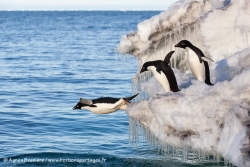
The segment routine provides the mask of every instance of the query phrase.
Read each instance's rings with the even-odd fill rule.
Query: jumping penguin
[[[96,99],[92,100],[80,98],[80,102],[77,103],[73,108],[73,110],[79,109],[82,110],[88,110],[96,114],[108,114],[114,112],[118,110],[125,110],[129,101],[136,97],[139,94],[137,94],[130,97],[122,98],[103,97]]]
[[[162,85],[166,92],[169,92],[170,90],[174,92],[176,92],[180,91],[177,84],[176,78],[173,71],[169,65],[168,64],[172,55],[175,52],[173,51],[172,51],[168,53],[165,58],[164,61],[160,60],[146,62],[144,63],[140,72],[141,73],[145,72],[146,71],[152,71],[154,75],[154,76],[161,85]]]
[[[187,52],[188,56],[188,60],[190,68],[193,74],[197,80],[204,82],[208,85],[213,85],[210,81],[210,73],[208,63],[210,61],[214,62],[213,61],[213,60],[207,57],[205,57],[203,53],[200,49],[193,45],[187,40],[183,40],[176,44],[175,47],[179,47],[185,49]]]

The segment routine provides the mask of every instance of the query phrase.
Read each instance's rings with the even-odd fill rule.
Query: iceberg
[[[250,166],[250,41],[249,37],[250,31],[250,0],[182,0],[175,3],[167,10],[153,17],[138,24],[138,31],[132,31],[122,37],[116,50],[121,54],[127,54],[135,56],[138,62],[138,71],[132,78],[132,93],[140,93],[134,103],[129,104],[126,111],[130,118],[129,137],[132,142],[136,145],[140,139],[148,140],[153,145],[158,147],[160,152],[173,154],[181,157],[185,160],[202,160],[211,159],[211,155],[214,161],[220,162],[223,157],[225,165],[232,165],[245,167]],[[185,50],[174,48],[175,44],[184,39],[188,40],[201,49],[206,56],[216,61],[210,64],[211,81],[215,86],[209,86],[195,79],[190,70],[187,61],[187,56]],[[150,72],[145,72],[139,75],[139,71],[144,62],[155,60],[164,60],[166,54],[175,49],[175,53],[171,58],[171,64],[181,91],[176,93],[172,92],[166,93]]]

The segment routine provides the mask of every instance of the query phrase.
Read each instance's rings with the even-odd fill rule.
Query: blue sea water
[[[71,109],[78,102],[80,97],[92,99],[103,96],[118,97],[131,96],[131,77],[137,70],[137,64],[134,58],[123,60],[116,56],[115,49],[123,35],[136,28],[138,23],[159,13],[159,11],[141,12],[104,12],[100,11],[96,12],[79,11],[77,12],[0,12],[0,64],[1,68],[0,83],[0,166],[53,166],[57,167],[80,166],[193,166],[194,164],[186,163],[176,158],[160,154],[157,149],[153,148],[142,142],[137,148],[130,146],[128,140],[128,118],[124,110],[106,115],[97,115],[87,111]],[[211,166],[211,164],[198,164],[197,166]]]

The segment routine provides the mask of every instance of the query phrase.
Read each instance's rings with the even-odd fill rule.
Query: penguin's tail
[[[210,83],[205,83],[208,85],[213,86],[214,84],[213,85],[210,81]]]
[[[180,90],[178,87],[174,89],[171,90],[174,92],[179,92]]]
[[[137,96],[139,93],[138,93],[134,95],[129,97],[123,98],[124,100],[128,102]]]
[[[210,81],[209,79],[209,81],[205,80],[205,83],[208,85],[213,86],[213,85]]]

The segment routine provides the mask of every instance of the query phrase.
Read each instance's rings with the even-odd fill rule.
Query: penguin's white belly
[[[124,100],[122,99],[120,99],[120,100],[113,104],[111,103],[97,103],[93,105],[96,105],[96,107],[91,107],[85,108],[88,110],[96,114],[106,114],[114,112],[120,109],[124,110],[125,108],[126,110],[126,104]]]
[[[190,48],[187,52],[188,54],[188,58],[190,69],[193,74],[197,80],[204,82],[205,82],[205,69],[204,62],[200,63],[199,59],[195,52],[193,52]]]
[[[163,72],[164,71],[160,71],[160,74],[157,72],[155,67],[154,66],[151,66],[147,68],[152,71],[154,75],[154,76],[158,82],[162,85],[166,92],[169,92],[170,90],[170,86],[168,80],[166,76]]]

